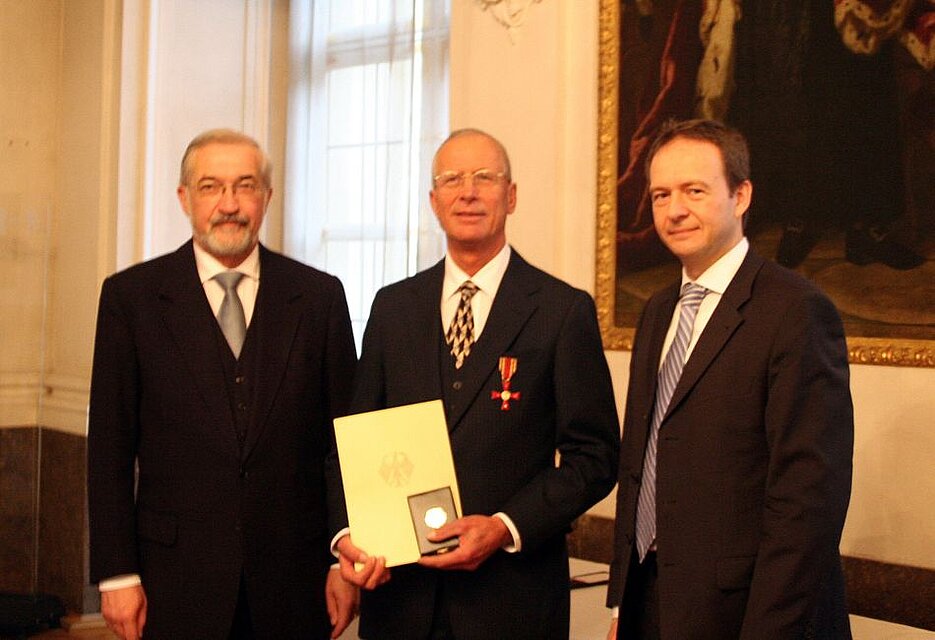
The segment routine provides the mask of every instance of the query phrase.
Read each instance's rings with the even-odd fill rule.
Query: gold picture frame
[[[598,175],[595,297],[604,346],[607,350],[632,350],[636,322],[617,322],[618,263],[617,250],[618,213],[617,206],[618,151],[620,64],[621,0],[600,0],[599,28]],[[849,334],[846,339],[851,364],[864,364],[909,367],[935,367],[935,340],[894,337],[872,337]]]

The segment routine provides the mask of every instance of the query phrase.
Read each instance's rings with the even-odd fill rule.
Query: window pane
[[[411,23],[413,19],[414,2],[393,0],[331,0],[329,30],[333,32],[338,32],[383,24],[387,26],[400,22]]]
[[[290,122],[302,123],[292,128],[287,172],[295,171],[287,185],[286,249],[341,278],[345,286],[358,345],[374,293],[382,286],[412,275],[417,264],[423,267],[441,257],[443,242],[427,201],[431,156],[447,128],[447,40],[448,0],[291,0],[294,13],[315,12],[306,38],[298,28],[290,42],[297,58],[291,69],[303,77],[290,79]],[[426,36],[414,32],[418,24],[430,30]]]

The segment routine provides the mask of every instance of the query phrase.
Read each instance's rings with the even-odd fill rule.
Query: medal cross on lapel
[[[518,359],[513,357],[501,356],[499,359],[499,369],[501,377],[502,390],[499,391],[495,390],[491,391],[491,399],[501,401],[500,411],[510,411],[510,402],[520,400],[521,392],[511,390],[511,380],[514,373],[516,372],[518,364]]]

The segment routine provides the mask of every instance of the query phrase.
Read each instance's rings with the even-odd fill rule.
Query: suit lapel
[[[482,335],[473,347],[461,370],[462,392],[459,396],[461,400],[450,408],[448,419],[449,429],[454,430],[468,409],[475,401],[479,393],[488,394],[490,390],[483,388],[484,384],[498,367],[499,357],[506,354],[527,321],[538,306],[536,294],[541,285],[523,258],[514,249],[511,253],[510,262],[496,295]]]
[[[187,242],[175,253],[158,294],[163,310],[163,320],[176,345],[178,353],[190,372],[193,384],[198,390],[214,423],[215,431],[219,436],[218,440],[234,457],[238,456],[235,432],[225,386],[223,368],[217,356],[216,323],[199,278],[191,242]]]
[[[440,364],[441,360],[442,329],[441,325],[440,304],[444,275],[444,259],[432,267],[416,275],[407,281],[409,300],[406,308],[411,311],[413,319],[426,319],[405,322],[405,335],[401,336],[407,346],[407,352],[412,355],[409,361],[417,368],[412,372],[411,381],[418,387],[414,390],[414,397],[435,398],[442,397]],[[427,339],[426,330],[430,333]]]
[[[301,318],[301,310],[305,307],[301,303],[303,295],[289,275],[284,262],[261,245],[260,250],[260,281],[254,313],[257,344],[255,404],[254,411],[248,430],[243,454],[245,460],[256,445],[267,425],[269,415],[286,371],[289,357]]]
[[[680,379],[674,392],[667,411],[667,415],[671,413],[692,389],[743,321],[740,309],[751,297],[753,282],[764,260],[750,249],[744,260],[724,294],[685,365]]]

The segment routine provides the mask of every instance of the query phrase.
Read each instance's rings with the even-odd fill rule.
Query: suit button
[[[245,376],[241,375],[239,375],[235,377],[235,383],[237,384],[241,384],[245,381]]]
[[[246,411],[247,409],[247,405],[244,403],[242,402],[238,404],[238,409],[241,411]]]
[[[456,391],[461,390],[464,384],[460,381],[456,381],[452,384],[452,388]]]

